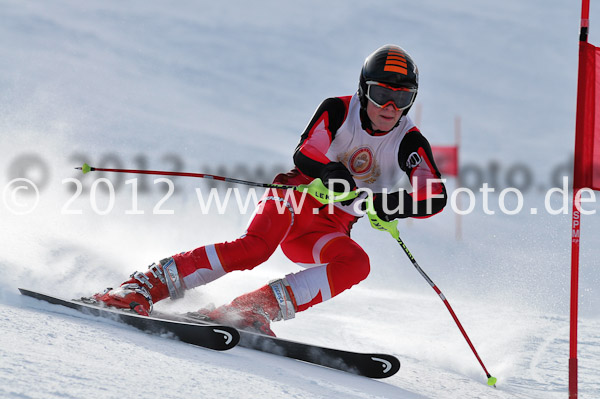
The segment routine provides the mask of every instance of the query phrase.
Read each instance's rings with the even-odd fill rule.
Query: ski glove
[[[348,190],[353,191],[357,189],[356,184],[350,172],[342,162],[330,162],[324,166],[320,173],[320,177],[324,185],[328,188],[337,193],[347,192]],[[331,182],[332,186],[330,188],[330,180],[335,180],[342,180],[348,183],[346,188],[342,182]]]
[[[307,193],[323,204],[327,204],[335,202],[338,202],[344,205],[347,205],[353,202],[358,195],[357,191],[352,191],[344,193],[336,193],[328,189],[323,183],[320,178],[315,178],[310,184],[300,185],[295,188],[299,191]]]
[[[374,206],[374,200],[368,200],[366,204],[366,210],[371,226],[376,229],[382,231],[386,231],[389,233],[397,240],[399,239],[399,232],[397,227],[398,221],[396,220],[388,221],[381,219],[375,211]]]
[[[402,210],[404,210],[400,208],[400,195],[404,195],[404,192],[395,192],[387,194],[380,193],[374,194],[372,203],[373,209],[378,217],[382,220],[388,222],[403,216]]]

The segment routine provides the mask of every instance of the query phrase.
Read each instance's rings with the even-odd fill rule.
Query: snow
[[[567,397],[569,344],[570,215],[550,215],[544,208],[544,194],[563,172],[569,173],[574,137],[579,5],[547,0],[490,2],[469,0],[378,3],[339,0],[326,2],[180,2],[57,1],[53,2],[4,0],[0,17],[0,170],[0,221],[0,398],[118,398],[131,396],[237,398],[562,398]],[[372,273],[361,285],[272,328],[282,337],[344,349],[395,354],[403,364],[398,374],[385,380],[372,380],[240,348],[220,354],[19,296],[17,286],[70,297],[86,295],[123,281],[130,273],[168,255],[240,236],[251,214],[230,206],[223,215],[200,210],[195,189],[208,194],[209,181],[174,179],[176,193],[166,198],[167,184],[133,175],[110,177],[116,192],[112,206],[100,173],[83,176],[72,168],[79,165],[197,171],[265,181],[291,165],[291,154],[314,109],[324,97],[354,93],[363,58],[385,42],[405,46],[419,65],[422,80],[416,109],[422,109],[422,130],[433,144],[453,144],[453,118],[462,119],[461,167],[472,171],[466,185],[481,178],[495,183],[487,215],[479,192],[474,212],[461,218],[462,240],[455,239],[456,216],[450,207],[432,219],[400,222],[401,236],[421,266],[448,299],[489,371],[498,379],[497,389],[488,387],[482,370],[443,304],[391,238],[360,221],[352,232],[371,257]],[[600,224],[596,215],[582,216],[579,342],[579,397],[600,397],[599,289]],[[252,271],[232,273],[205,287],[190,291],[182,301],[158,303],[162,311],[188,311],[212,302],[220,304],[298,268],[277,251],[267,263]],[[525,193],[523,211],[513,217],[502,212],[499,191],[522,178],[524,169],[531,175],[530,190]],[[11,197],[9,182],[22,177],[38,183],[39,201],[32,213],[18,214],[36,199],[23,190]],[[598,7],[592,3],[590,43],[600,44]],[[76,185],[71,178],[81,178],[82,193],[74,196]],[[555,210],[562,205],[559,193],[551,198]],[[514,208],[514,196],[506,195],[506,207]],[[456,190],[456,182],[449,178],[448,189]],[[595,201],[584,208],[599,211]],[[138,197],[132,196],[136,176]]]

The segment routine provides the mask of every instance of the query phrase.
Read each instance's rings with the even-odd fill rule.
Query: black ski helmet
[[[400,47],[395,45],[384,45],[376,50],[366,58],[361,71],[359,82],[358,94],[362,110],[366,110],[368,100],[366,96],[367,88],[367,81],[374,81],[392,86],[418,90],[418,68],[408,53]],[[412,105],[402,111],[405,116],[410,109]],[[415,98],[417,93],[415,90]]]

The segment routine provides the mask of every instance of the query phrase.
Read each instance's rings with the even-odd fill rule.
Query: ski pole
[[[450,313],[460,331],[470,347],[486,375],[488,379],[487,384],[490,386],[496,387],[497,379],[489,373],[471,341],[455,313],[444,295],[441,291],[419,265],[416,260],[400,237],[398,228],[397,227],[398,219],[391,222],[386,222],[379,218],[372,207],[372,203],[370,201],[367,213],[372,226],[377,229],[383,231],[388,231],[403,249],[413,265],[421,275],[425,279],[438,295],[445,305]]]
[[[87,174],[88,172],[95,171],[122,173],[142,174],[153,175],[172,176],[191,177],[209,179],[252,186],[265,188],[288,189],[296,189],[296,186],[276,184],[261,183],[249,181],[226,177],[209,174],[201,173],[178,172],[166,171],[146,170],[124,169],[116,169],[91,167],[86,162],[82,167],[76,167],[77,170],[82,170],[83,174]]]
[[[340,202],[355,198],[359,194],[355,191],[351,191],[346,193],[334,193],[327,188],[319,178],[315,179],[308,185],[288,185],[256,182],[221,176],[203,173],[176,172],[168,171],[121,169],[99,168],[90,166],[85,162],[82,167],[77,167],[74,169],[81,170],[85,174],[94,171],[155,175],[170,176],[191,177],[209,179],[257,187],[265,188],[291,190],[302,192],[306,192],[324,204],[332,202]]]

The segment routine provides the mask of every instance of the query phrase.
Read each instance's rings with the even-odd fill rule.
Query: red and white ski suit
[[[244,235],[234,241],[203,246],[188,252],[173,256],[184,285],[188,289],[208,283],[234,270],[249,270],[266,261],[279,246],[290,260],[303,267],[301,271],[286,275],[299,312],[331,298],[365,279],[371,270],[367,253],[350,236],[350,230],[359,215],[351,205],[324,206],[309,195],[305,195],[303,204],[296,210],[294,204],[301,204],[302,192],[274,190],[263,197]],[[375,193],[397,190],[404,176],[408,175],[413,188],[413,193],[402,193],[407,199],[398,217],[428,217],[442,210],[446,202],[446,191],[434,162],[429,144],[408,116],[403,116],[397,126],[387,133],[374,133],[361,122],[367,117],[361,111],[358,96],[327,98],[317,110],[304,132],[294,155],[295,168],[290,172],[276,176],[274,183],[295,185],[308,183],[320,175],[322,169],[328,162],[342,162],[352,174],[359,188],[369,188]],[[425,206],[429,198],[430,206]]]

